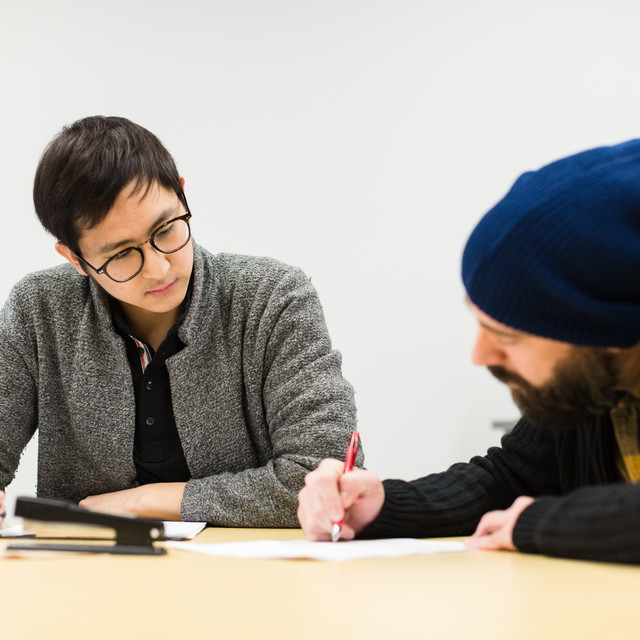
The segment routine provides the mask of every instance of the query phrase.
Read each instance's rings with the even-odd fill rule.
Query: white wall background
[[[0,174],[3,178],[0,299],[24,273],[59,262],[52,239],[39,229],[30,195],[35,168],[44,146],[63,125],[92,114],[128,116],[158,134],[173,154],[185,178],[196,240],[211,250],[269,255],[305,268],[319,290],[334,343],[343,354],[345,375],[355,387],[368,466],[384,477],[416,477],[481,452],[500,439],[490,422],[516,418],[508,393],[485,372],[469,364],[475,324],[464,303],[458,268],[465,240],[482,213],[502,196],[520,172],[582,149],[640,135],[640,5],[632,0],[320,0],[126,0],[87,2],[80,0],[0,0]],[[9,497],[33,491],[36,457],[34,443],[26,451]]]

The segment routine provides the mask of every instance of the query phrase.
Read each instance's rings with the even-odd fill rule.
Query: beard
[[[539,428],[556,428],[575,429],[596,417],[606,415],[619,399],[621,393],[615,390],[617,382],[616,359],[613,353],[597,348],[577,347],[568,357],[557,363],[551,379],[541,387],[535,387],[519,375],[499,366],[488,366],[489,371],[499,380],[505,383],[510,382],[517,386],[510,387],[513,400],[527,421]]]

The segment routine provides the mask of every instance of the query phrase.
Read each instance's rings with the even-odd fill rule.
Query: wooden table
[[[0,637],[34,639],[158,639],[212,638],[353,639],[455,638],[520,640],[556,638],[571,639],[639,638],[640,634],[640,567],[563,560],[505,552],[466,552],[426,556],[330,563],[307,560],[262,560],[219,558],[172,550],[166,556],[154,557],[73,554],[31,558],[0,558]],[[302,537],[299,530],[209,528],[202,532],[192,544],[260,539],[286,539]]]

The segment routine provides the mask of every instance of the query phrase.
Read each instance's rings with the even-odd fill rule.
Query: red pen
[[[360,445],[360,437],[358,431],[353,431],[346,453],[344,466],[343,470],[343,474],[352,471],[354,466],[355,461]],[[339,540],[344,519],[343,519],[338,522],[333,522],[332,525],[331,536],[332,542],[336,542]]]

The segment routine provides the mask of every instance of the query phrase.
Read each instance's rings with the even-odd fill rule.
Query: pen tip
[[[336,542],[339,540],[341,533],[341,527],[339,524],[335,523],[332,525],[331,536],[332,542]]]

